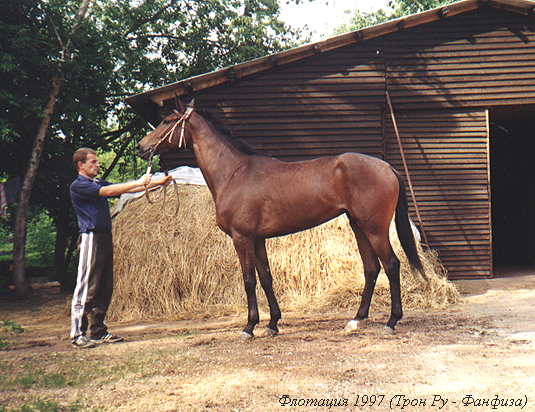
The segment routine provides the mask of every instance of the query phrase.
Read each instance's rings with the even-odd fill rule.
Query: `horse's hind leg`
[[[371,237],[371,242],[382,264],[389,281],[391,296],[391,316],[385,328],[385,333],[394,333],[396,324],[403,317],[401,297],[400,272],[400,262],[393,250],[388,238],[388,235],[384,235],[376,238]]]
[[[351,227],[356,237],[358,247],[363,263],[365,280],[365,284],[359,309],[354,319],[347,324],[345,331],[349,333],[356,331],[358,327],[358,322],[368,317],[370,305],[378,275],[380,271],[380,267],[378,258],[370,242],[366,236],[351,217],[349,217]]]
[[[265,239],[256,239],[255,246],[256,268],[259,276],[261,285],[266,295],[270,310],[270,321],[264,334],[266,336],[272,336],[278,334],[278,329],[277,324],[281,317],[281,312],[273,290],[273,283],[265,243]]]

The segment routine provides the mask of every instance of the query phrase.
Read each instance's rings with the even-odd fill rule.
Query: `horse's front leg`
[[[254,241],[240,235],[233,235],[232,238],[241,265],[248,306],[248,323],[239,337],[244,340],[252,339],[254,336],[253,331],[255,327],[259,322],[259,317],[256,293],[256,281],[255,264]]]
[[[273,284],[265,243],[265,239],[257,239],[255,243],[256,268],[259,275],[261,285],[266,295],[270,310],[270,321],[264,333],[265,336],[273,336],[279,333],[277,325],[278,322],[281,318],[281,312],[275,295],[273,289]]]

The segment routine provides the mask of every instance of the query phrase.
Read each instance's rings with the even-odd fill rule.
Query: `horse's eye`
[[[165,125],[167,125],[171,122],[170,121],[166,119],[166,120],[163,121],[164,126]]]

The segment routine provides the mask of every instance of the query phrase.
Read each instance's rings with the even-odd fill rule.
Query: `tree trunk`
[[[54,264],[56,268],[56,275],[55,279],[60,283],[62,291],[72,291],[76,278],[73,279],[69,277],[68,268],[74,253],[77,247],[78,239],[79,235],[77,230],[73,230],[68,221],[61,220],[56,222],[56,237],[54,257]]]
[[[74,253],[78,248],[79,234],[80,233],[76,232],[71,235],[70,244],[67,251],[65,259],[65,266],[68,268],[74,255]],[[74,289],[76,282],[77,273],[75,273],[73,279],[67,278],[67,282],[65,287],[70,289]]]
[[[56,237],[54,255],[54,264],[56,268],[56,279],[61,285],[62,289],[65,288],[67,281],[66,253],[69,241],[69,223],[59,218],[55,223],[56,229]]]
[[[44,111],[44,115],[36,135],[27,171],[23,181],[20,196],[18,201],[14,233],[13,246],[13,271],[16,293],[19,298],[26,298],[30,296],[31,289],[25,275],[25,253],[27,226],[27,218],[29,202],[32,188],[40,161],[45,139],[48,129],[55,104],[63,79],[63,74],[59,71],[52,81],[52,89],[49,96],[49,100]]]

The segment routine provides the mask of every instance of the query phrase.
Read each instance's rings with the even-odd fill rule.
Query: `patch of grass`
[[[0,326],[1,326],[3,330],[6,330],[15,332],[20,333],[24,332],[24,328],[23,328],[15,322],[8,320],[4,320]]]
[[[14,409],[0,408],[0,412],[55,412],[59,411],[59,405],[53,401],[48,401],[39,399],[35,401],[30,405],[24,403],[19,407]]]
[[[63,388],[67,386],[67,377],[61,373],[53,373],[51,374],[45,374],[43,377],[43,385],[48,388]]]
[[[171,350],[159,350],[140,354],[128,354],[108,365],[103,364],[101,360],[83,357],[77,352],[70,354],[52,354],[48,356],[34,357],[24,360],[22,364],[16,365],[7,361],[0,361],[0,386],[6,390],[33,389],[40,388],[57,389],[79,387],[90,381],[105,385],[132,376],[143,379],[148,379],[154,376],[168,373],[167,371],[176,369],[184,360],[183,356]]]
[[[24,333],[24,328],[23,328],[15,322],[9,320],[5,320],[0,323],[0,332],[15,333]],[[0,336],[0,350],[4,350],[9,349],[11,345],[7,337]]]
[[[0,387],[10,390],[37,388],[50,388],[59,389],[74,386],[79,386],[95,375],[94,371],[90,368],[81,367],[77,362],[73,363],[60,357],[56,357],[52,359],[42,358],[37,359],[33,358],[27,359],[24,364],[17,366],[8,362],[0,362]],[[58,363],[53,363],[55,359]]]
[[[125,354],[111,358],[104,358],[100,356],[92,356],[91,351],[83,352],[79,351],[52,353],[36,356],[18,361],[0,358],[0,392],[10,392],[14,395],[20,393],[28,394],[16,402],[8,405],[0,405],[0,412],[99,412],[101,406],[93,405],[89,399],[80,398],[68,405],[58,403],[53,396],[47,400],[35,399],[38,393],[43,394],[38,389],[48,389],[47,393],[59,393],[82,387],[90,382],[105,390],[107,386],[123,380],[144,382],[156,376],[172,374],[183,367],[186,359],[182,353],[173,348],[165,348]],[[184,336],[196,332],[184,332]]]
[[[107,378],[104,383],[109,383],[133,375],[138,378],[146,380],[158,375],[165,375],[168,371],[177,369],[184,360],[184,357],[171,350],[165,350],[159,349],[148,353],[144,353],[141,358],[138,354],[132,355],[107,369]]]
[[[189,336],[195,336],[199,334],[200,332],[199,330],[193,329],[195,330],[181,329],[183,330],[179,330],[175,336],[177,338],[181,338]]]
[[[62,407],[56,402],[52,400],[47,400],[37,399],[30,404],[24,403],[14,408],[8,408],[0,406],[0,412],[68,412],[80,412],[82,411],[99,412],[100,408],[88,405],[80,396],[76,401],[66,407]]]
[[[0,361],[0,388],[5,388],[5,383],[9,376],[12,376],[14,373],[14,367],[12,363],[10,362],[4,361]]]
[[[36,377],[33,376],[35,375],[30,374],[25,376],[24,376],[19,379],[18,382],[21,386],[27,389],[28,389],[35,385],[38,381]]]
[[[78,397],[78,398],[75,402],[71,404],[69,408],[69,412],[79,412],[85,410],[83,409],[87,409],[87,405],[84,403],[82,398],[80,397]]]

